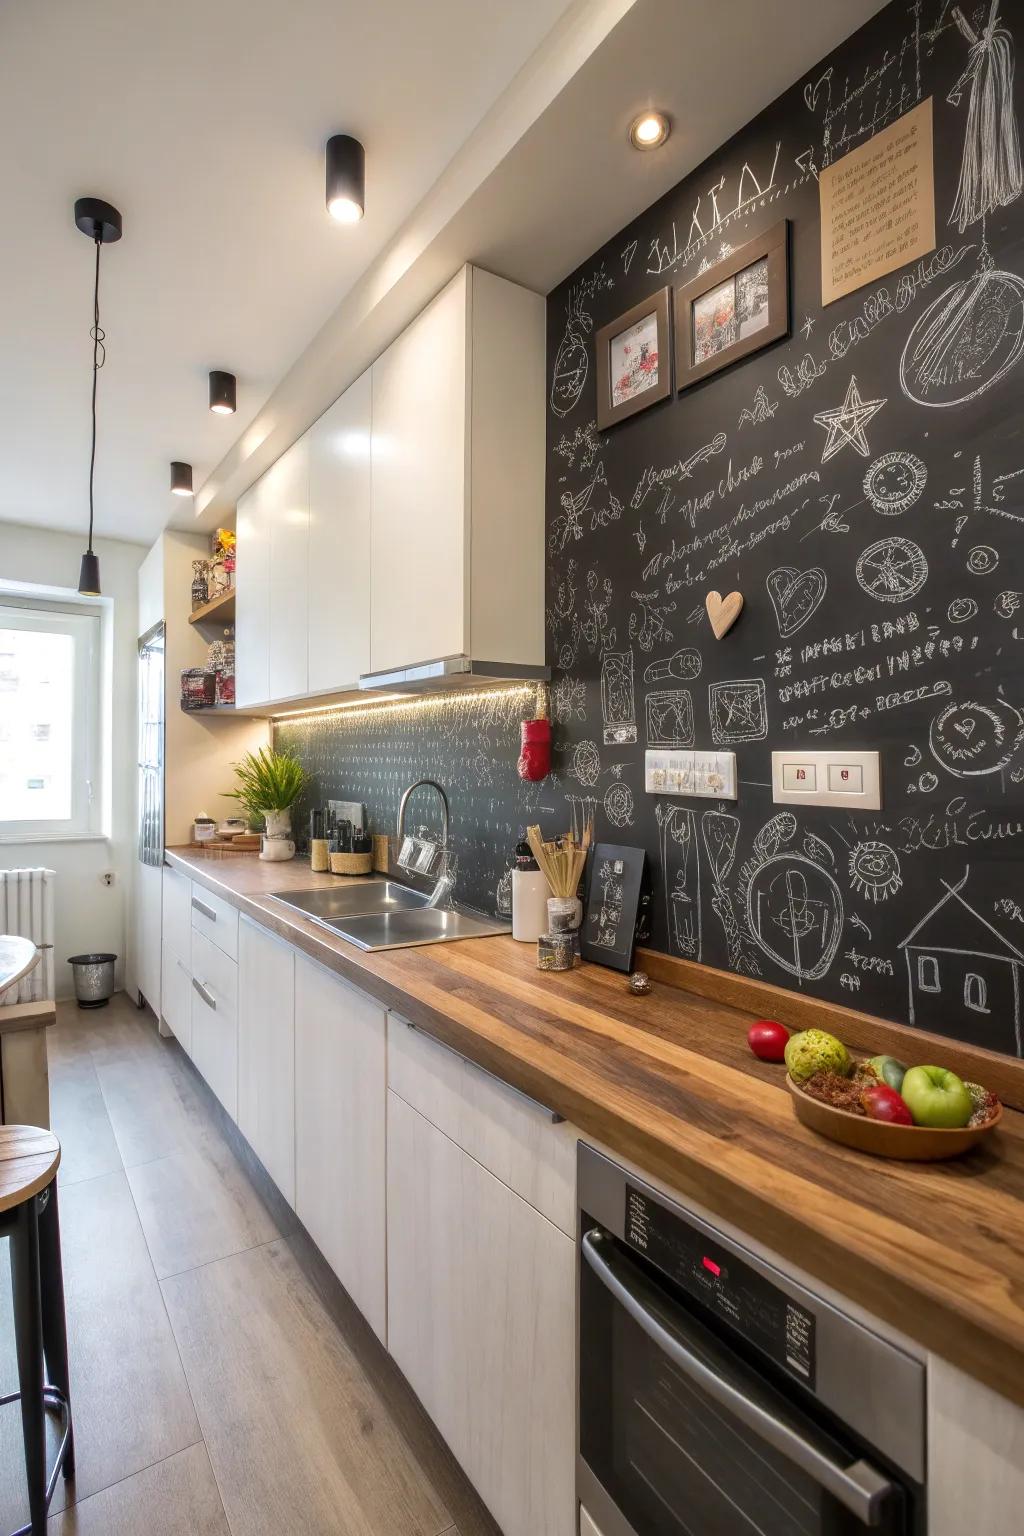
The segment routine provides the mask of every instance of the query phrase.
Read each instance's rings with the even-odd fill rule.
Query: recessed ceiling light
[[[326,147],[326,204],[328,211],[338,223],[353,224],[362,219],[365,205],[365,154],[362,144],[351,135],[337,134],[328,139]]]
[[[654,111],[648,111],[638,116],[631,125],[629,135],[633,147],[639,150],[647,150],[659,147],[666,142],[671,130],[671,122],[666,114]]]
[[[209,409],[216,414],[233,414],[236,408],[236,377],[226,371],[214,370],[209,373]]]
[[[172,461],[170,465],[170,488],[172,493],[182,496],[191,496],[193,492],[192,465],[181,461]]]

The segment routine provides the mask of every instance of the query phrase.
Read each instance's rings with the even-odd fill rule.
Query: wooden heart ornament
[[[707,595],[705,604],[715,638],[721,640],[738,619],[744,605],[744,598],[738,591],[734,591],[724,598],[716,590]]]

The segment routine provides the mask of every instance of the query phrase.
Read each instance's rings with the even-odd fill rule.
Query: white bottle
[[[547,930],[547,900],[551,892],[546,879],[540,869],[528,870],[515,869],[512,873],[512,938],[522,942],[536,942]]]

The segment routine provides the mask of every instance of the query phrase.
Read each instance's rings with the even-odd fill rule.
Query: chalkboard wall
[[[512,844],[528,819],[554,833],[572,809],[593,812],[598,838],[646,847],[654,873],[653,942],[656,948],[1020,1055],[1024,972],[1024,679],[1024,453],[1019,422],[1024,395],[1024,233],[1012,74],[1014,36],[1024,36],[1024,4],[1004,0],[999,27],[986,32],[989,4],[961,8],[973,43],[943,0],[896,0],[712,158],[588,260],[548,298],[547,616],[556,748],[555,774],[541,786],[522,786],[513,769],[526,697],[421,705],[379,719],[324,717],[278,729],[315,769],[319,791],[355,793],[390,823],[402,784],[425,771],[452,785],[462,897],[494,907]],[[666,284],[679,287],[782,219],[791,221],[792,336],[600,434],[596,426],[595,332]],[[930,96],[933,102],[937,251],[821,309],[818,172]],[[880,813],[775,806],[770,788],[772,748],[879,749],[884,799]],[[644,747],[669,742],[736,751],[739,786],[736,803],[645,794]],[[747,604],[734,630],[716,642],[703,609],[708,590],[741,591]]]

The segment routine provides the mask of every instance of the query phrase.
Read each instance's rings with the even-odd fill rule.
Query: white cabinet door
[[[1020,1528],[1021,1510],[1024,1505],[1024,1409],[934,1355],[928,1360],[928,1461],[929,1531],[932,1536],[964,1536],[965,1532],[1007,1532]]]
[[[164,946],[189,965],[191,949],[191,882],[187,876],[168,866],[164,866],[162,877],[162,934]]]
[[[236,668],[236,703],[240,706],[263,704],[269,699],[270,615],[270,533],[263,477],[238,499],[237,508],[235,660]]]
[[[232,1119],[237,1120],[237,964],[200,932],[192,929],[192,989],[190,1023],[192,1061]]]
[[[295,1206],[295,1042],[294,1019],[295,997],[295,951],[244,916],[239,921],[238,1100],[238,1126],[288,1203]]]
[[[270,560],[269,600],[269,696],[274,700],[306,695],[308,687],[308,613],[309,434],[304,435],[263,476],[263,492],[268,508]]]
[[[382,1006],[302,956],[295,955],[295,997],[296,1212],[356,1305],[383,1342],[386,1334],[386,1178],[386,1013]]]
[[[170,1029],[185,1052],[191,1056],[191,972],[189,960],[181,958],[165,940],[162,955],[161,1012],[164,1022]]]
[[[368,369],[313,426],[309,433],[308,635],[309,667],[308,686],[310,694],[347,688],[370,668],[371,373]]]
[[[136,887],[135,940],[137,953],[135,959],[136,986],[159,1019],[161,1008],[162,907],[162,873],[160,867],[139,863],[135,866],[137,883]]]
[[[575,1249],[572,1241],[392,1092],[388,1096],[388,1347],[506,1536],[573,1536],[576,1510],[574,1487],[574,1367]]]
[[[460,653],[468,648],[466,563],[468,559],[467,518],[467,336],[468,272],[463,270],[372,366],[371,670],[377,671]]]

